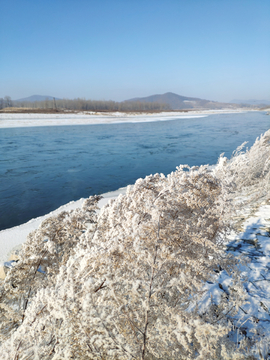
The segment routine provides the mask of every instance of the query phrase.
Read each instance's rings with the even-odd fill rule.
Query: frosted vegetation
[[[237,215],[244,208],[253,208],[269,200],[270,168],[270,129],[249,149],[239,148],[230,161],[221,156],[215,169],[204,166],[196,167],[180,166],[168,176],[157,174],[138,179],[133,187],[128,187],[126,195],[121,195],[97,212],[98,196],[89,197],[80,208],[45,220],[37,230],[30,234],[21,251],[20,258],[10,270],[1,286],[0,330],[1,340],[1,359],[124,359],[251,359],[264,358],[258,345],[262,340],[258,332],[252,336],[241,333],[234,320],[245,302],[245,293],[240,274],[241,264],[244,260],[226,252],[227,236],[236,224]],[[213,298],[202,311],[200,304],[206,282],[214,282],[221,270],[231,277],[230,286],[217,298]]]

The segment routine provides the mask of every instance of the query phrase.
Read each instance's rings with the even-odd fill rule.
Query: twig
[[[24,309],[22,310],[24,310],[22,318],[22,323],[24,320],[25,316],[25,312],[27,308],[30,295],[32,287],[30,286],[26,300],[24,307]],[[48,250],[44,251],[40,259],[33,275],[32,281],[34,280],[37,273],[39,267],[42,261],[44,256],[45,256],[48,251],[46,251]]]
[[[57,339],[56,343],[55,343],[53,348],[49,354],[49,356],[52,355],[52,354],[54,351],[57,344],[59,344],[58,340]]]
[[[103,326],[107,332],[109,336],[116,345],[116,346],[120,346],[124,352],[128,353],[131,357],[135,359],[135,356],[131,354],[128,350],[124,348],[124,346],[118,343],[117,342],[116,340],[109,330],[108,330],[101,317],[94,303],[93,306],[97,314],[100,319]]]
[[[20,341],[18,347],[17,347],[15,355],[14,360],[18,360],[18,356],[20,355],[17,355],[17,353],[21,345],[22,341]]]
[[[105,286],[103,287],[104,282],[105,284],[106,278],[99,287],[94,291],[95,293],[101,289],[106,287]]]
[[[146,313],[145,319],[145,323],[143,335],[143,339],[142,354],[141,359],[144,360],[145,356],[146,347],[147,331],[149,322],[148,320],[149,310],[147,310]],[[150,306],[150,301],[152,294],[152,287],[154,276],[154,267],[156,262],[157,256],[158,245],[156,245],[155,248],[155,252],[153,264],[152,268],[152,272],[150,282],[148,296],[148,303]],[[159,218],[158,227],[158,239],[159,241],[160,224],[160,220]]]

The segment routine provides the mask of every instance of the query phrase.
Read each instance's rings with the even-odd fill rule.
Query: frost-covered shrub
[[[9,355],[16,350],[18,355],[34,356],[35,345],[38,349],[39,357],[58,359],[69,358],[91,359],[96,358],[163,358],[195,358],[202,359],[220,356],[221,347],[217,340],[224,337],[230,329],[224,325],[208,323],[194,314],[186,311],[194,294],[200,290],[203,281],[207,280],[217,265],[223,266],[229,273],[232,269],[222,247],[222,238],[227,228],[226,217],[229,206],[219,180],[211,174],[205,166],[198,168],[190,168],[182,166],[167,177],[158,174],[137,180],[133,188],[129,187],[126,194],[107,205],[83,235],[71,254],[67,263],[59,268],[59,273],[55,278],[55,285],[39,290],[26,311],[24,320],[11,339],[2,347]]]
[[[86,201],[82,209],[67,212],[63,212],[56,216],[44,220],[38,229],[28,235],[27,241],[23,244],[19,259],[15,266],[9,271],[3,285],[0,289],[0,336],[1,342],[24,321],[24,314],[30,300],[36,293],[38,289],[53,285],[57,274],[61,266],[66,263],[80,237],[86,229],[88,224],[95,222],[95,212],[100,196],[96,196]]]
[[[228,161],[225,157],[221,156],[218,164],[215,170],[215,175],[221,179],[223,183],[230,182],[234,182],[233,193],[233,197],[240,196],[243,202],[243,195],[245,198],[245,203],[261,203],[262,201],[270,199],[270,129],[258,138],[250,149],[243,150],[246,144],[244,143],[236,149],[231,160]]]
[[[238,152],[231,161],[221,158],[215,170],[211,172],[207,166],[195,167],[182,166],[166,177],[160,174],[140,179],[122,195],[104,207],[98,215],[94,212],[98,198],[89,197],[81,210],[62,215],[57,219],[51,219],[29,238],[18,264],[9,273],[2,287],[1,328],[2,338],[1,359],[205,359],[250,359],[229,341],[228,335],[232,328],[227,318],[237,312],[242,300],[241,284],[237,281],[237,270],[234,259],[224,252],[224,239],[230,224],[234,197],[249,186],[249,180],[254,189],[264,183],[269,175],[269,133],[267,133],[246,153]],[[221,267],[234,277],[231,290],[222,297],[219,304],[213,303],[205,313],[198,312],[196,301],[203,294],[202,285]],[[264,152],[262,162],[259,149]],[[241,178],[250,170],[251,174]],[[30,270],[34,276],[29,277]]]

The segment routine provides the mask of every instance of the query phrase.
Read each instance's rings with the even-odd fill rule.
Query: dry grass
[[[65,113],[65,111],[63,111],[56,109],[44,109],[28,108],[10,107],[9,107],[1,110],[0,109],[0,113],[42,113],[46,114],[57,113]]]

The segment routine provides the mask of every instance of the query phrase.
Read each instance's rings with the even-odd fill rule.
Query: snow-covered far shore
[[[76,125],[106,124],[121,123],[149,122],[156,121],[165,121],[179,119],[202,118],[212,114],[237,113],[245,112],[248,110],[238,109],[234,110],[230,109],[223,109],[221,110],[205,110],[197,111],[197,110],[185,112],[181,111],[177,112],[144,113],[137,114],[135,113],[122,113],[118,112],[104,113],[90,112],[71,113],[67,112],[66,114],[45,114],[25,113],[21,114],[11,113],[0,113],[0,128],[28,127],[41,126],[53,126]],[[247,111],[253,111],[252,109]]]
[[[1,277],[2,269],[1,269],[6,261],[10,259],[20,248],[21,246],[26,240],[29,233],[37,229],[42,222],[46,219],[52,216],[56,216],[63,211],[68,211],[76,209],[81,207],[85,199],[81,198],[80,200],[70,202],[43,216],[38,217],[30,220],[26,223],[7,229],[0,231],[0,279]],[[98,205],[101,208],[110,201],[108,200],[114,199],[120,194],[125,194],[127,188],[121,188],[117,190],[100,195],[103,197],[99,202]]]

